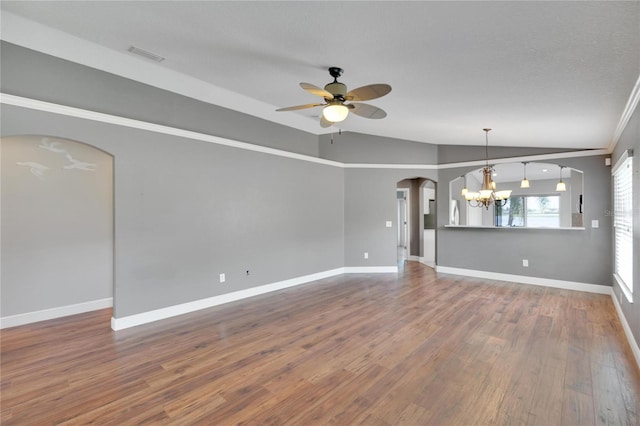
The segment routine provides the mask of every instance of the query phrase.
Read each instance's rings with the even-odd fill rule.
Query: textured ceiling
[[[341,79],[350,89],[372,83],[389,83],[394,89],[388,96],[367,102],[384,109],[389,116],[379,121],[351,115],[340,127],[344,130],[438,144],[484,145],[483,127],[491,127],[490,145],[577,148],[608,148],[640,72],[640,2],[404,2],[360,1],[284,2],[86,1],[60,2],[2,1],[3,39],[82,62],[79,45],[108,47],[110,60],[98,67],[113,72],[114,63],[130,69],[128,76],[162,87],[162,82],[151,77],[172,71],[169,91],[219,94],[203,100],[319,134],[328,132],[317,124],[320,108],[291,112],[273,112],[276,108],[320,101],[297,86],[302,81],[322,86],[331,80],[326,68],[336,65],[346,70]],[[126,52],[131,44],[167,58],[158,65]],[[16,18],[45,25],[37,34],[16,22]],[[54,35],[47,28],[73,35],[53,45]]]

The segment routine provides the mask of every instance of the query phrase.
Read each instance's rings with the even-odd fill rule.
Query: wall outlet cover
[[[219,282],[222,283],[226,281],[226,277],[224,273],[221,273],[219,276]]]

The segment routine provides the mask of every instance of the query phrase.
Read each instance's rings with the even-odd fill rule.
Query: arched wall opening
[[[114,236],[113,179],[113,156],[85,143],[50,136],[34,135],[21,135],[0,138],[2,187],[1,194],[1,282],[3,327],[112,306],[114,286],[113,261]]]
[[[398,203],[398,260],[399,266],[405,260],[421,262],[430,267],[435,267],[437,262],[436,253],[436,228],[437,220],[436,216],[437,184],[434,180],[423,177],[412,177],[398,181],[396,186]],[[402,222],[404,217],[407,222],[406,227]]]

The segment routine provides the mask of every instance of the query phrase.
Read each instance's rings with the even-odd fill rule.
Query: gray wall
[[[73,141],[49,139],[33,136],[0,139],[1,159],[1,261],[2,265],[0,278],[2,295],[0,309],[2,317],[93,301],[112,297],[113,285],[113,222],[112,157],[101,151]],[[92,164],[73,168],[67,154],[73,159]]]
[[[344,131],[340,134],[334,132],[332,145],[330,135],[320,135],[319,151],[321,159],[322,158],[348,163],[387,164],[437,164],[437,146],[430,144],[349,132]],[[357,120],[362,118],[353,117]],[[381,127],[385,124],[380,122]]]
[[[395,266],[397,262],[397,211],[396,188],[399,181],[421,177],[437,181],[437,172],[433,170],[366,169],[345,169],[345,266]],[[393,225],[390,229],[385,227],[385,221],[392,221]],[[363,257],[364,252],[369,252],[369,260]]]
[[[615,164],[625,150],[630,149],[634,149],[633,168],[633,209],[634,213],[633,222],[633,247],[634,259],[633,272],[634,294],[634,303],[628,303],[614,279],[614,292],[620,303],[621,307],[633,333],[637,344],[640,344],[640,111],[637,107],[612,154],[612,164]],[[613,203],[611,199],[611,207]]]
[[[317,136],[251,116],[196,100],[124,78],[27,49],[5,42],[0,42],[1,90],[6,93],[56,103],[62,102],[66,105],[189,130],[317,157],[319,152]]]
[[[438,265],[459,268],[530,276],[604,285],[611,285],[611,262],[609,254],[612,250],[611,239],[611,218],[607,213],[610,203],[610,167],[605,166],[604,156],[561,159],[562,164],[584,171],[585,230],[571,230],[507,229],[460,229],[444,228],[448,220],[448,191],[438,191]],[[446,183],[475,168],[440,169],[439,178],[441,182]],[[590,226],[593,219],[599,219],[599,228],[593,230]],[[522,259],[529,259],[529,268],[522,267]],[[553,159],[545,162],[558,164]]]
[[[36,134],[80,141],[110,153],[114,159],[115,248],[114,265],[114,317],[121,317],[344,266],[344,171],[340,168],[59,115],[2,105],[2,136]],[[307,154],[317,154],[317,136],[209,105],[5,43],[2,47],[2,90],[14,94],[212,134]],[[16,305],[12,312],[29,312],[33,307]],[[219,273],[226,273],[226,283],[218,284]],[[69,298],[59,301],[61,305],[75,303]]]
[[[13,107],[4,106],[2,113],[2,135],[33,134],[50,135],[84,142],[109,152],[114,156],[115,228],[115,268],[114,317],[121,317],[251,287],[336,268],[343,266],[343,169],[169,136]],[[218,284],[219,273],[226,273],[227,283]]]
[[[485,160],[485,146],[448,145],[437,145],[438,164],[445,164],[481,160]],[[489,137],[489,158],[495,159],[544,154],[563,152],[570,152],[575,150],[570,149],[556,148],[533,148],[511,147],[497,147],[491,145],[491,134]],[[484,140],[484,136],[480,134],[480,140]]]

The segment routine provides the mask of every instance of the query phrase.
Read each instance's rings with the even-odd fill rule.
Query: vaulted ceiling
[[[341,79],[350,89],[372,83],[388,83],[394,88],[389,95],[368,102],[387,111],[385,119],[372,120],[350,115],[340,128],[349,131],[437,144],[484,145],[484,127],[491,127],[490,145],[584,149],[611,147],[640,73],[640,1],[544,2],[298,1],[150,1],[1,1],[3,38],[5,40],[316,134],[329,133],[318,124],[320,107],[292,112],[274,112],[279,107],[323,101],[300,89],[300,81],[322,86],[332,80],[326,68],[337,65],[345,70]],[[159,64],[128,52],[131,45],[166,58]]]

